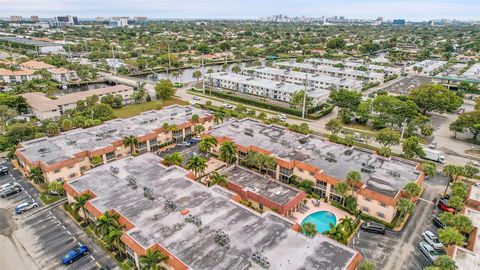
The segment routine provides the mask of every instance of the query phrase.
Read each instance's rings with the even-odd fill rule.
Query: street
[[[113,268],[117,265],[115,261],[89,237],[85,233],[64,211],[61,206],[65,199],[49,205],[43,205],[39,197],[38,191],[8,162],[2,162],[1,165],[9,167],[9,174],[0,177],[0,185],[15,181],[23,187],[24,191],[6,198],[0,198],[0,246],[2,250],[0,257],[0,264],[4,270],[30,269],[28,270],[43,269],[76,269],[80,270],[95,269],[105,266]],[[60,258],[79,245],[88,245],[91,254],[80,259],[69,266],[62,265]],[[34,208],[20,215],[15,214],[15,206],[34,199],[39,203],[39,208]],[[9,251],[3,254],[3,250]]]

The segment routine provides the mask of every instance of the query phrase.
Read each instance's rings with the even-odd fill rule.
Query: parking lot
[[[420,85],[432,83],[432,78],[428,77],[418,76],[409,76],[400,80],[395,83],[384,88],[381,90],[385,90],[391,93],[402,94],[408,94],[411,90],[420,86]]]
[[[438,175],[432,179],[426,181],[424,185],[425,189],[421,199],[417,202],[415,210],[407,222],[402,231],[398,232],[388,230],[385,235],[374,234],[359,230],[355,235],[349,245],[359,251],[364,258],[373,261],[376,265],[378,269],[395,269],[410,270],[414,269],[421,270],[431,264],[417,248],[418,244],[422,241],[422,233],[428,229],[437,235],[437,231],[432,222],[433,216],[437,214],[439,210],[433,203],[433,200],[445,186],[447,180],[443,175]]]

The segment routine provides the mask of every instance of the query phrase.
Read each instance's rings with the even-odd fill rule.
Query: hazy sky
[[[12,15],[50,17],[67,14],[88,18],[99,16],[147,16],[151,18],[255,18],[278,14],[285,14],[291,16],[299,16],[303,15],[311,17],[330,16],[336,15],[351,18],[375,18],[382,15],[385,19],[404,18],[411,20],[422,20],[446,18],[453,19],[469,19],[480,20],[480,0],[345,0],[180,0],[176,1],[156,0],[0,0],[0,17],[8,17]]]

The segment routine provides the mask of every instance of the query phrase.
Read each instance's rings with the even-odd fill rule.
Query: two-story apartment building
[[[68,82],[79,79],[76,73],[77,72],[64,68],[58,68],[54,66],[41,61],[31,60],[20,64],[21,67],[33,70],[38,70],[45,69],[51,73],[52,77],[52,79],[56,81],[65,83]]]
[[[1,68],[0,69],[0,81],[2,81],[6,83],[16,83],[28,81],[39,78],[41,76],[33,74],[36,71],[29,69],[12,70]]]
[[[139,258],[149,250],[159,250],[168,256],[167,264],[172,269],[178,270],[197,269],[227,270],[238,269],[324,269],[355,270],[362,258],[358,251],[320,234],[312,238],[298,232],[300,226],[293,221],[271,211],[260,214],[238,202],[239,196],[219,186],[207,187],[191,179],[187,170],[176,166],[167,167],[161,164],[161,158],[150,153],[136,157],[130,157],[113,162],[108,166],[97,167],[87,172],[82,176],[64,184],[69,202],[73,202],[75,197],[84,194],[90,194],[91,198],[85,205],[87,218],[94,221],[106,212],[119,214],[119,223],[125,225],[125,230],[120,239],[126,246],[127,258],[140,270]]]
[[[272,125],[266,125],[251,119],[229,121],[207,132],[218,140],[219,145],[225,141],[232,141],[236,144],[240,161],[250,150],[272,156],[276,159],[276,167],[268,171],[269,175],[283,182],[288,183],[292,180],[298,181],[307,180],[314,182],[314,191],[321,197],[331,201],[343,202],[342,196],[335,191],[335,184],[345,180],[348,172],[354,170],[361,173],[362,183],[355,188],[355,194],[359,207],[364,213],[386,221],[391,222],[397,213],[396,209],[397,203],[402,196],[402,189],[407,183],[412,182],[422,185],[424,178],[424,174],[417,163],[395,158],[386,158],[365,150],[341,145],[326,141],[319,137],[311,135],[304,135],[290,131],[283,127]]]
[[[25,98],[31,112],[37,116],[40,119],[58,118],[67,110],[76,108],[78,101],[87,99],[87,97],[96,95],[100,98],[109,94],[116,96],[117,95],[121,96],[125,105],[132,101],[134,92],[133,87],[125,85],[117,85],[90,90],[77,92],[60,96],[55,99],[48,98],[44,93],[38,92],[31,92],[20,95]]]
[[[397,67],[393,67],[380,65],[369,64],[351,61],[340,60],[336,60],[317,58],[307,59],[306,58],[305,62],[312,63],[318,65],[322,65],[334,67],[342,67],[350,69],[359,70],[369,71],[370,72],[383,73],[387,76],[396,75],[401,75],[402,69]]]
[[[28,175],[31,169],[35,167],[40,167],[48,181],[63,181],[72,179],[79,176],[86,171],[101,164],[106,164],[131,154],[130,147],[123,144],[123,138],[134,135],[140,141],[135,147],[137,153],[155,152],[169,144],[182,141],[193,136],[195,125],[203,125],[206,131],[214,125],[213,121],[214,117],[206,111],[187,106],[172,105],[161,110],[155,111],[148,111],[134,117],[123,119],[115,119],[94,127],[83,129],[75,129],[53,137],[46,137],[20,143],[15,153],[16,159],[24,174]],[[192,115],[198,115],[200,119],[198,124],[192,121]],[[164,123],[175,125],[175,129],[165,127]]]

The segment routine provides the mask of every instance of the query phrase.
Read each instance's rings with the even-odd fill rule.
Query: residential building
[[[124,104],[130,103],[134,92],[132,87],[124,85],[117,85],[113,86],[77,92],[60,96],[55,99],[48,98],[44,93],[38,92],[32,92],[21,94],[21,96],[25,98],[31,112],[41,120],[52,118],[59,118],[66,110],[75,109],[78,101],[87,99],[87,97],[96,95],[100,98],[109,94],[122,96]]]
[[[54,65],[51,65],[41,61],[31,60],[30,60],[20,64],[21,67],[30,69],[34,70],[38,70],[43,69],[50,70],[56,68]]]
[[[75,71],[69,70],[65,68],[58,68],[52,65],[39,61],[31,60],[20,64],[22,67],[30,69],[35,70],[45,69],[51,73],[53,81],[54,80],[64,83],[79,79]]]
[[[461,76],[464,77],[475,80],[480,81],[480,63],[476,63],[469,67]]]
[[[218,186],[209,188],[191,179],[191,173],[180,167],[175,166],[167,167],[161,164],[161,158],[153,154],[149,153],[136,157],[130,157],[113,162],[108,166],[97,167],[87,172],[82,176],[64,184],[68,200],[73,203],[75,197],[85,193],[93,196],[85,205],[87,219],[94,221],[106,212],[119,214],[119,223],[125,226],[125,230],[120,239],[126,246],[127,257],[136,267],[140,268],[139,258],[149,250],[159,250],[169,257],[167,263],[172,270],[202,269],[228,270],[235,269],[355,269],[363,258],[358,252],[325,236],[320,235],[310,238],[298,232],[300,226],[294,222],[271,211],[260,214],[239,203],[240,197]]]
[[[394,67],[379,65],[368,64],[351,61],[345,61],[325,59],[314,58],[312,59],[306,59],[305,62],[312,63],[318,65],[322,65],[334,67],[341,67],[349,69],[360,70],[379,73],[383,73],[387,76],[396,75],[400,75],[403,69],[396,67]]]
[[[66,53],[64,49],[62,44],[59,44],[48,42],[39,41],[31,39],[22,38],[14,37],[0,36],[0,40],[8,41],[8,42],[26,45],[32,48],[31,50],[36,52],[34,53],[45,54],[49,54],[47,53],[56,54],[64,54]],[[41,22],[34,25],[42,26]]]
[[[130,146],[123,145],[123,138],[130,136],[134,136],[138,139],[138,143],[135,147],[135,151],[140,154],[148,152],[155,152],[167,145],[181,141],[194,136],[194,125],[203,125],[206,131],[212,127],[214,117],[209,112],[189,106],[172,105],[158,111],[148,111],[130,118],[111,120],[95,127],[71,130],[54,137],[45,137],[20,143],[15,153],[15,158],[24,174],[28,175],[31,169],[35,167],[41,168],[48,182],[70,180],[79,176],[91,168],[102,164],[106,164],[130,155]],[[194,114],[199,115],[199,123],[193,123],[191,119]],[[164,126],[164,124],[174,125],[175,129]]]
[[[227,188],[239,195],[242,199],[261,211],[272,210],[284,216],[289,217],[296,211],[298,210],[303,201],[306,197],[306,193],[274,179],[268,176],[257,173],[240,166],[234,165],[221,171],[222,174],[226,175],[228,179]]]
[[[148,18],[143,16],[136,16],[138,17],[134,17],[134,20],[136,24],[142,25],[146,25],[148,22]]]
[[[272,156],[276,159],[277,166],[266,173],[278,180],[288,184],[293,177],[298,181],[308,180],[314,182],[314,192],[321,197],[329,201],[335,201],[342,203],[343,197],[334,190],[335,185],[345,179],[348,172],[354,170],[361,173],[362,182],[355,189],[355,195],[360,209],[366,214],[388,222],[393,220],[397,212],[397,203],[401,199],[403,187],[408,183],[413,182],[422,185],[425,176],[418,163],[392,157],[386,158],[375,154],[368,150],[345,146],[326,141],[320,137],[309,135],[304,135],[290,131],[284,127],[263,124],[249,118],[241,120],[233,120],[216,127],[207,133],[217,138],[218,145],[226,141],[233,141],[237,147],[239,159],[243,158],[249,150]]]
[[[442,68],[448,63],[447,61],[435,60],[423,60],[423,61],[415,63],[415,64],[408,67],[407,67],[406,71],[410,73],[411,74],[420,74],[426,76],[432,76],[436,74]]]
[[[289,62],[278,62],[274,64],[281,68],[311,73],[312,74],[327,75],[327,76],[344,78],[351,79],[361,80],[367,83],[379,83],[383,82],[384,78],[384,74],[375,72],[363,71],[351,69],[331,67],[332,66],[319,65],[311,63],[299,63],[293,61]]]
[[[108,26],[113,27],[121,27],[128,26],[128,23],[129,17],[111,17],[109,21]]]
[[[277,101],[290,102],[295,92],[305,89],[300,85],[264,79],[232,73],[218,72],[218,73],[207,74],[207,83],[215,87],[219,87],[246,94],[261,96]],[[310,86],[307,90],[307,95],[313,99],[313,103],[316,105],[328,99],[329,91],[314,88]]]
[[[31,80],[40,77],[39,75],[35,75],[34,72],[36,71],[29,69],[13,70],[13,71],[8,69],[0,68],[0,81],[2,81],[6,83],[12,83],[23,82]]]
[[[305,80],[308,79],[308,86],[312,87],[316,89],[329,90],[343,88],[358,91],[360,91],[363,85],[363,81],[351,79],[334,77],[327,76],[316,74],[308,74],[304,72],[294,71],[268,67],[248,67],[243,70],[243,74],[259,78],[290,83],[305,86]]]
[[[37,16],[31,16],[30,19],[32,22],[39,22],[39,17]]]
[[[394,19],[392,23],[394,26],[404,26],[405,24],[405,19]]]
[[[23,20],[22,16],[14,15],[10,17],[10,21],[15,22],[19,22],[23,21]]]

